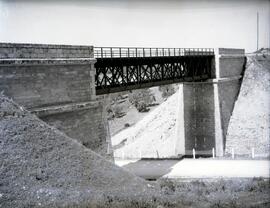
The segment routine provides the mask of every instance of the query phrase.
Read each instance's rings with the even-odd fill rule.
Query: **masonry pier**
[[[180,95],[177,128],[176,133],[177,137],[176,144],[176,155],[192,155],[192,149],[196,149],[196,154],[209,156],[212,155],[212,148],[215,148],[216,156],[223,156],[226,142],[226,135],[231,114],[240,89],[242,75],[245,65],[245,57],[244,50],[238,49],[226,49],[220,48],[215,51],[215,58],[212,65],[212,78],[202,82],[185,82],[180,85],[179,91]]]

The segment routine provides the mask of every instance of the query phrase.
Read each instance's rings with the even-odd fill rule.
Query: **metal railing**
[[[212,48],[153,48],[133,47],[94,47],[94,57],[97,58],[127,58],[148,57],[164,57],[169,56],[167,57],[176,56],[205,56],[214,55],[214,49]]]

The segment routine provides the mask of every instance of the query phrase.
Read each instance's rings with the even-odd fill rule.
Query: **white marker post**
[[[231,149],[232,159],[234,159],[234,148]]]
[[[195,159],[196,155],[194,147],[193,150],[193,159]]]
[[[215,148],[212,148],[212,157],[215,158]]]
[[[255,150],[253,146],[252,151],[252,159],[256,158],[255,157]]]

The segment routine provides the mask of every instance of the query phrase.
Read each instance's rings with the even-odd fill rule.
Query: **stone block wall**
[[[19,59],[17,58],[24,59],[41,59],[64,58],[89,58],[93,57],[93,46],[84,46],[62,45],[55,45],[37,44],[5,43],[0,43],[0,59]]]
[[[39,116],[42,119],[51,125],[62,131],[69,136],[76,139],[87,147],[107,157],[107,148],[109,141],[106,129],[107,122],[103,112],[103,105],[101,101],[96,101],[95,86],[95,70],[94,66],[95,60],[93,57],[93,46],[74,46],[52,45],[30,44],[12,44],[0,43],[0,92],[16,101],[18,103]]]
[[[219,48],[215,50],[215,62],[214,67],[213,78],[229,78],[237,76],[242,76],[246,58],[245,57],[244,53],[245,53],[244,49],[235,49],[223,48]]]
[[[237,99],[239,92],[239,91],[241,84],[241,80],[239,79],[230,79],[232,80],[227,80],[219,83],[218,86],[218,91],[220,106],[221,121],[223,138],[224,145],[226,148],[226,137],[229,123],[234,107],[235,102]]]
[[[219,60],[220,60],[219,62],[220,74],[219,73],[220,78],[225,77],[241,76],[243,72],[243,69],[245,61],[245,57],[243,55],[241,56],[221,56]]]
[[[183,88],[184,98],[184,118],[185,140],[185,155],[192,155],[192,149],[194,148],[198,154],[211,154],[212,150],[215,146],[215,139],[214,116],[214,104],[213,85],[208,83],[194,83],[190,84],[186,83]]]
[[[217,92],[218,98],[217,98],[219,105],[219,113],[217,114],[216,123],[220,121],[220,127],[219,134],[217,131],[216,138],[216,153],[220,156],[224,156],[224,154],[227,142],[227,132],[230,119],[234,108],[235,102],[237,99],[239,92],[242,80],[242,76],[244,72],[245,68],[246,60],[245,53],[244,49],[220,48],[216,50],[216,79],[213,81],[217,83]]]
[[[106,138],[106,120],[105,122],[106,117],[102,115],[103,108],[102,103],[98,102],[92,102],[82,108],[82,106],[74,105],[73,109],[69,111],[68,110],[55,112],[53,114],[45,113],[45,114],[39,111],[34,112],[38,114],[41,119],[50,125],[54,126],[61,131],[66,133],[70,137],[76,139],[85,146],[99,153],[99,154],[106,155],[107,145],[106,141],[105,143],[103,138]]]
[[[7,64],[0,61],[0,91],[3,91],[6,96],[12,97],[15,101],[29,109],[43,107],[53,105],[67,104],[68,103],[89,101],[94,99],[95,93],[91,87],[91,79],[94,74],[94,69],[92,62],[84,63],[72,63],[60,64],[56,61],[49,63],[45,63],[41,62],[34,64],[29,60],[28,64],[11,63]]]
[[[241,83],[241,76],[243,73],[245,65],[245,60],[244,50],[240,49],[222,49],[224,48],[216,50],[213,62],[212,77],[213,78],[201,83],[183,83],[181,97],[183,100],[182,106],[179,106],[180,110],[179,115],[184,115],[184,119],[178,118],[182,122],[178,122],[176,148],[176,154],[191,155],[193,147],[198,155],[212,155],[212,148],[215,148],[215,154],[218,156],[223,156],[224,154],[226,143],[226,136],[229,123],[234,107],[235,100],[237,99]]]

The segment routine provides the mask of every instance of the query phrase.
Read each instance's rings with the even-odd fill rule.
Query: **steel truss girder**
[[[97,62],[95,63],[96,73],[96,78],[95,76],[97,94],[103,94],[140,88],[144,87],[155,86],[163,84],[173,83],[187,81],[202,81],[211,77],[211,63],[214,57],[215,56],[210,55],[208,56],[188,56],[156,57],[143,57],[121,58],[97,58]]]

